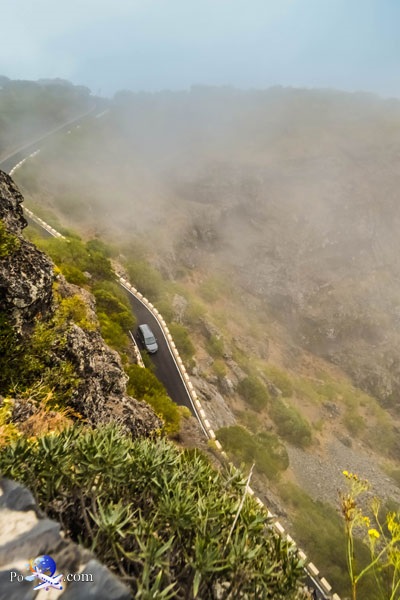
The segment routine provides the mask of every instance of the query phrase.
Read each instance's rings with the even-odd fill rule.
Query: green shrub
[[[386,413],[378,416],[375,422],[369,423],[364,432],[363,437],[364,440],[370,447],[384,455],[395,458],[395,450],[398,438],[395,427],[388,414]]]
[[[226,375],[227,371],[226,366],[224,361],[220,359],[215,359],[212,366],[213,371],[218,378],[221,379]]]
[[[365,427],[365,423],[363,417],[357,413],[356,409],[347,408],[343,418],[343,422],[350,433],[354,436],[359,436]]]
[[[194,328],[198,328],[201,324],[206,312],[204,306],[194,299],[190,297],[185,312],[183,316],[184,323],[190,327]]]
[[[96,307],[99,312],[107,314],[109,319],[119,325],[123,330],[127,331],[135,326],[136,320],[126,302],[121,302],[120,298],[112,292],[97,286],[93,291],[96,301]]]
[[[172,322],[172,321],[174,317],[174,311],[172,307],[171,302],[165,298],[158,300],[155,304],[155,305],[157,309],[165,320],[168,322]]]
[[[269,394],[266,387],[257,376],[251,375],[240,381],[237,389],[239,393],[251,407],[257,410],[260,410],[266,407],[269,401]]]
[[[288,468],[289,464],[288,455],[284,446],[277,436],[273,433],[265,432],[254,435],[241,426],[222,427],[217,431],[217,436],[226,451],[232,454],[238,461],[242,461],[249,466],[254,462],[259,473],[265,475],[271,479],[276,479],[280,473]]]
[[[88,281],[87,277],[84,274],[80,269],[72,265],[66,264],[61,264],[60,269],[62,273],[65,277],[68,282],[76,285],[81,286],[85,285]]]
[[[270,380],[282,393],[282,397],[291,397],[293,393],[293,385],[290,379],[286,374],[286,373],[275,367],[271,365],[267,365],[264,370],[267,376]]]
[[[120,324],[113,320],[104,312],[98,312],[97,315],[100,325],[100,332],[106,343],[111,347],[119,352],[125,353],[130,344],[130,339]]]
[[[88,271],[91,275],[94,282],[101,280],[107,280],[112,281],[115,277],[108,257],[100,252],[90,249],[90,241],[85,244],[79,239],[73,238],[66,240],[55,238],[43,240],[39,243],[40,248],[47,252],[56,264],[62,269],[66,267],[73,267],[78,269],[83,272]]]
[[[95,323],[89,319],[87,306],[84,299],[77,295],[60,299],[59,312],[59,317],[63,320],[72,320],[77,325],[83,329],[88,330],[92,330],[96,329]]]
[[[0,394],[6,395],[14,391],[15,385],[21,393],[38,381],[57,395],[60,405],[64,405],[69,399],[79,383],[74,367],[68,360],[56,360],[54,356],[55,351],[63,348],[72,315],[79,316],[86,325],[87,319],[79,298],[71,298],[69,302],[59,307],[48,321],[36,321],[31,334],[22,340],[17,336],[13,327],[4,313],[0,313]]]
[[[175,446],[163,440],[132,439],[111,426],[90,430],[75,426],[55,435],[42,436],[35,443],[22,437],[0,452],[0,470],[4,476],[19,480],[30,488],[49,517],[58,519],[74,541],[79,541],[91,549],[99,560],[129,582],[134,598],[205,598],[215,600],[219,597],[221,586],[228,583],[236,598],[273,598],[277,600],[301,600],[297,590],[302,576],[302,566],[288,544],[268,527],[267,515],[249,495],[241,505],[246,479],[232,467],[221,473],[214,470],[198,451],[181,452]]]
[[[288,441],[302,448],[307,447],[312,442],[312,432],[311,427],[309,424],[295,408],[288,405],[283,401],[276,398],[271,402],[270,415],[274,421],[281,436]]]
[[[221,295],[223,291],[223,287],[220,280],[216,277],[209,277],[203,282],[199,285],[198,292],[200,297],[208,303],[215,303]]]
[[[305,549],[310,559],[316,563],[321,571],[336,591],[346,596],[349,591],[347,579],[347,568],[345,552],[345,538],[343,525],[336,509],[330,505],[314,500],[296,485],[290,482],[286,482],[279,487],[281,497],[288,508],[294,509],[294,518],[292,519],[294,528],[294,536],[298,544]]]
[[[0,394],[6,395],[13,381],[18,379],[18,373],[20,366],[20,360],[23,353],[23,348],[16,334],[15,330],[6,313],[1,311],[0,314]]]
[[[156,301],[160,299],[163,289],[165,285],[159,272],[145,261],[143,260],[130,260],[126,265],[126,267],[131,283],[142,293],[152,301]]]
[[[90,240],[86,243],[86,247],[89,253],[93,252],[98,253],[107,258],[112,258],[118,255],[117,249],[109,244],[107,244],[98,238],[95,238]]]
[[[0,220],[0,259],[14,253],[20,247],[20,242],[18,238],[14,235],[8,232],[3,222]]]
[[[115,276],[109,259],[105,256],[99,252],[89,251],[85,270],[89,272],[94,279],[95,280],[107,280],[111,281],[114,280]]]
[[[143,400],[152,406],[157,415],[161,417],[165,424],[166,433],[175,434],[179,433],[181,415],[178,407],[171,399],[168,395],[163,385],[149,369],[141,367],[137,365],[130,365],[125,369],[129,377],[127,388],[128,393],[138,399]]]
[[[206,349],[209,354],[214,358],[222,358],[224,354],[224,343],[223,338],[215,335],[211,335],[209,339],[207,340],[206,345]]]
[[[187,329],[183,325],[176,323],[172,323],[169,325],[169,329],[172,336],[180,354],[183,360],[189,361],[193,356],[195,352],[195,348],[191,340]]]

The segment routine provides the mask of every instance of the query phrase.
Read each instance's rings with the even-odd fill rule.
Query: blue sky
[[[384,96],[400,96],[400,0],[2,0],[0,73],[12,78],[37,79],[43,77],[62,77],[109,95],[120,89],[149,90],[189,88],[192,84],[231,85],[244,88],[285,85],[374,91]]]

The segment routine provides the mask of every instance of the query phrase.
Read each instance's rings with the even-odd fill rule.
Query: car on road
[[[143,324],[138,326],[138,336],[140,341],[149,354],[153,354],[157,352],[158,348],[157,340],[151,329],[148,324]]]

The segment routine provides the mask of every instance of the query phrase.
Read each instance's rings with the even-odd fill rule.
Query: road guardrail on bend
[[[192,404],[193,410],[202,429],[207,438],[211,439],[223,458],[229,462],[229,458],[218,441],[195,390],[164,319],[154,305],[126,280],[117,273],[115,273],[121,286],[134,295],[151,313],[159,324],[177,368]],[[260,498],[256,496],[254,490],[248,485],[247,491],[267,513],[267,517],[271,519],[273,527],[278,534],[290,544],[303,563],[306,574],[319,594],[318,598],[326,600],[341,600],[337,594],[332,592],[332,588],[325,578],[321,576],[316,566],[311,562],[307,562],[307,556],[296,544],[280,523],[268,509]],[[64,236],[28,209],[24,208],[29,218],[54,237],[68,241]],[[27,159],[25,159],[13,168],[13,172]]]
[[[209,439],[213,440],[215,446],[219,451],[224,459],[229,462],[229,459],[221,444],[217,439],[199,399],[175,344],[165,321],[159,312],[150,301],[125,279],[117,274],[118,279],[120,283],[124,288],[135,296],[141,303],[145,305],[158,322],[182,379],[191,401],[196,416],[204,432]],[[274,515],[270,512],[261,499],[256,496],[254,491],[249,485],[247,491],[251,496],[255,496],[256,501],[263,509],[267,511],[267,515],[272,521],[272,526],[278,534],[293,546],[294,551],[297,551],[299,557],[304,564],[305,571],[321,594],[323,598],[329,598],[332,600],[340,600],[340,598],[336,593],[332,594],[332,588],[325,578],[320,576],[319,569],[311,562],[307,562],[307,556],[302,550],[298,549],[296,544],[289,534],[286,533],[284,528],[279,521],[274,520]]]

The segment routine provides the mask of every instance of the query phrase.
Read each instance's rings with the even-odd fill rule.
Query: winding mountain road
[[[209,436],[200,418],[197,410],[194,405],[186,384],[183,378],[160,325],[158,321],[146,305],[127,288],[121,284],[126,291],[133,311],[139,324],[148,323],[157,339],[158,347],[157,353],[149,356],[155,368],[155,373],[157,377],[164,385],[169,395],[177,405],[186,406],[196,418],[205,435],[208,439]],[[135,339],[140,349],[141,347],[140,341],[135,334]]]

